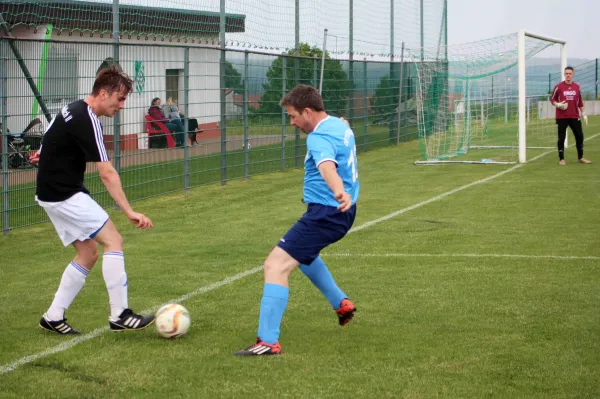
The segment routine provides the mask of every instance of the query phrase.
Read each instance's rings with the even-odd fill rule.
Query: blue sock
[[[347,296],[336,284],[332,276],[327,267],[321,258],[317,257],[310,265],[300,264],[300,269],[321,292],[327,299],[334,309],[338,309],[340,304],[343,299],[347,298]]]
[[[270,344],[274,344],[278,342],[280,331],[280,326],[284,312],[287,306],[289,295],[289,288],[280,285],[269,283],[265,283],[260,310],[258,330],[258,336],[260,340]]]

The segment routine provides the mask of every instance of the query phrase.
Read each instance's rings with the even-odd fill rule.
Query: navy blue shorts
[[[338,241],[347,234],[354,222],[356,214],[356,205],[353,205],[347,212],[341,212],[335,207],[318,204],[309,204],[306,213],[292,227],[279,242],[277,245],[285,251],[297,261],[302,264],[309,265],[319,256],[321,250],[329,245]]]

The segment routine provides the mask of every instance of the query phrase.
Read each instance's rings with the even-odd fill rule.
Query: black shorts
[[[356,214],[356,205],[353,205],[347,212],[342,212],[335,207],[318,204],[309,204],[305,213],[292,227],[279,242],[277,246],[284,250],[297,261],[302,264],[309,265],[319,256],[320,251],[329,245],[338,241],[346,235],[352,226],[354,222]]]

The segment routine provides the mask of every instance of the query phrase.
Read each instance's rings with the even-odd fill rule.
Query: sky
[[[448,0],[448,36],[450,45],[484,39],[518,31],[522,29],[535,33],[567,41],[567,54],[569,58],[584,58],[589,59],[600,58],[600,34],[598,30],[600,23],[600,0]]]
[[[394,37],[394,56],[399,57],[402,41],[409,51],[417,52],[420,45],[420,2],[424,4],[424,43],[426,48],[437,48],[441,40],[444,1],[448,3],[448,37],[450,45],[472,42],[514,33],[522,29],[542,35],[567,40],[569,58],[600,59],[600,0],[353,0],[354,11],[353,51],[358,59],[375,55],[386,57],[391,53],[391,16],[393,14]],[[245,31],[241,33],[229,33],[226,37],[229,48],[255,48],[263,51],[279,53],[294,46],[295,0],[225,0],[226,13],[245,15]],[[324,40],[324,29],[328,30],[326,49],[342,58],[350,52],[349,11],[350,0],[300,0],[300,40],[322,48]],[[122,5],[131,4],[162,8],[189,9],[218,12],[220,2],[216,0],[119,0]],[[110,3],[114,0],[85,0],[95,2]],[[177,25],[177,21],[173,21],[165,15],[164,21]],[[395,6],[391,14],[392,1]]]

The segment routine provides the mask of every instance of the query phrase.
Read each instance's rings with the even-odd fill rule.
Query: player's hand
[[[349,126],[350,126],[349,121],[348,121],[343,117],[338,118],[341,120]]]
[[[32,164],[37,165],[39,162],[40,153],[41,151],[39,150],[34,153],[34,154],[30,156],[29,161]],[[587,121],[586,124],[587,126]]]
[[[336,208],[343,212],[347,211],[351,208],[352,204],[352,199],[351,195],[345,192],[340,192],[336,194],[335,195],[335,199],[341,204]]]
[[[588,118],[586,114],[583,114],[583,119],[585,123],[586,126],[588,126]]]
[[[563,102],[559,102],[555,103],[555,105],[558,109],[565,110],[568,108],[568,103],[565,101],[561,101]]]
[[[152,221],[147,217],[143,214],[134,212],[129,213],[127,216],[131,222],[135,224],[137,228],[144,229],[148,230],[153,227]]]

